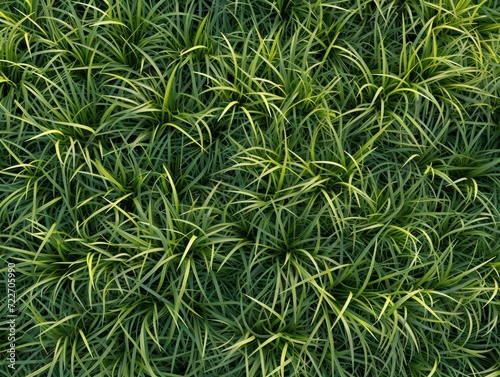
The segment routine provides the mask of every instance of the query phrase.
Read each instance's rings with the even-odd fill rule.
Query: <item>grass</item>
[[[15,371],[2,364],[0,376],[208,376],[435,376],[500,376],[500,2],[496,0],[326,0],[322,1],[138,0],[3,0],[0,6],[0,236],[2,282],[7,280],[7,263],[16,263],[17,314]],[[0,349],[9,350],[8,327],[3,321]],[[2,312],[7,314],[7,300],[1,301]]]

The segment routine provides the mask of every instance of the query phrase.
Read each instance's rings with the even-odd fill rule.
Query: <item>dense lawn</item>
[[[2,354],[0,376],[69,377],[73,376],[314,377],[380,376],[499,377],[500,371],[500,0],[440,0],[86,0],[0,0],[0,267],[2,286],[0,347]],[[14,264],[16,294],[15,369],[9,368],[9,334],[7,288],[9,262]]]

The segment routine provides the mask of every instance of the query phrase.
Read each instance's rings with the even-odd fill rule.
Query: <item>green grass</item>
[[[118,376],[230,376],[370,376],[499,377],[500,367],[500,1],[446,0],[213,0],[81,0],[2,0],[0,4],[0,238],[2,286],[6,285],[8,262],[16,263],[17,315],[16,370],[7,367],[8,327],[2,320],[0,376]],[[7,313],[7,300],[1,300],[1,313]]]

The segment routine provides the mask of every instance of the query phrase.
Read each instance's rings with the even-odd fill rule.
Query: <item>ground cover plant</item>
[[[444,0],[185,0],[1,0],[0,5],[0,238],[2,291],[7,282],[9,262],[15,264],[17,305],[15,370],[7,364],[9,325],[2,319],[0,376],[229,376],[488,376],[500,376],[500,1]],[[8,312],[7,298],[1,300],[2,315]]]

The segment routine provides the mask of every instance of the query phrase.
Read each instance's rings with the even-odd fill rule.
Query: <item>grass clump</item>
[[[2,366],[1,376],[443,376],[498,376],[500,368],[499,296],[500,268],[500,2],[464,0],[258,1],[34,0],[4,0],[0,6],[0,238],[2,280],[9,262],[16,263],[17,314],[16,370]],[[1,349],[8,351],[7,327],[3,327]]]

